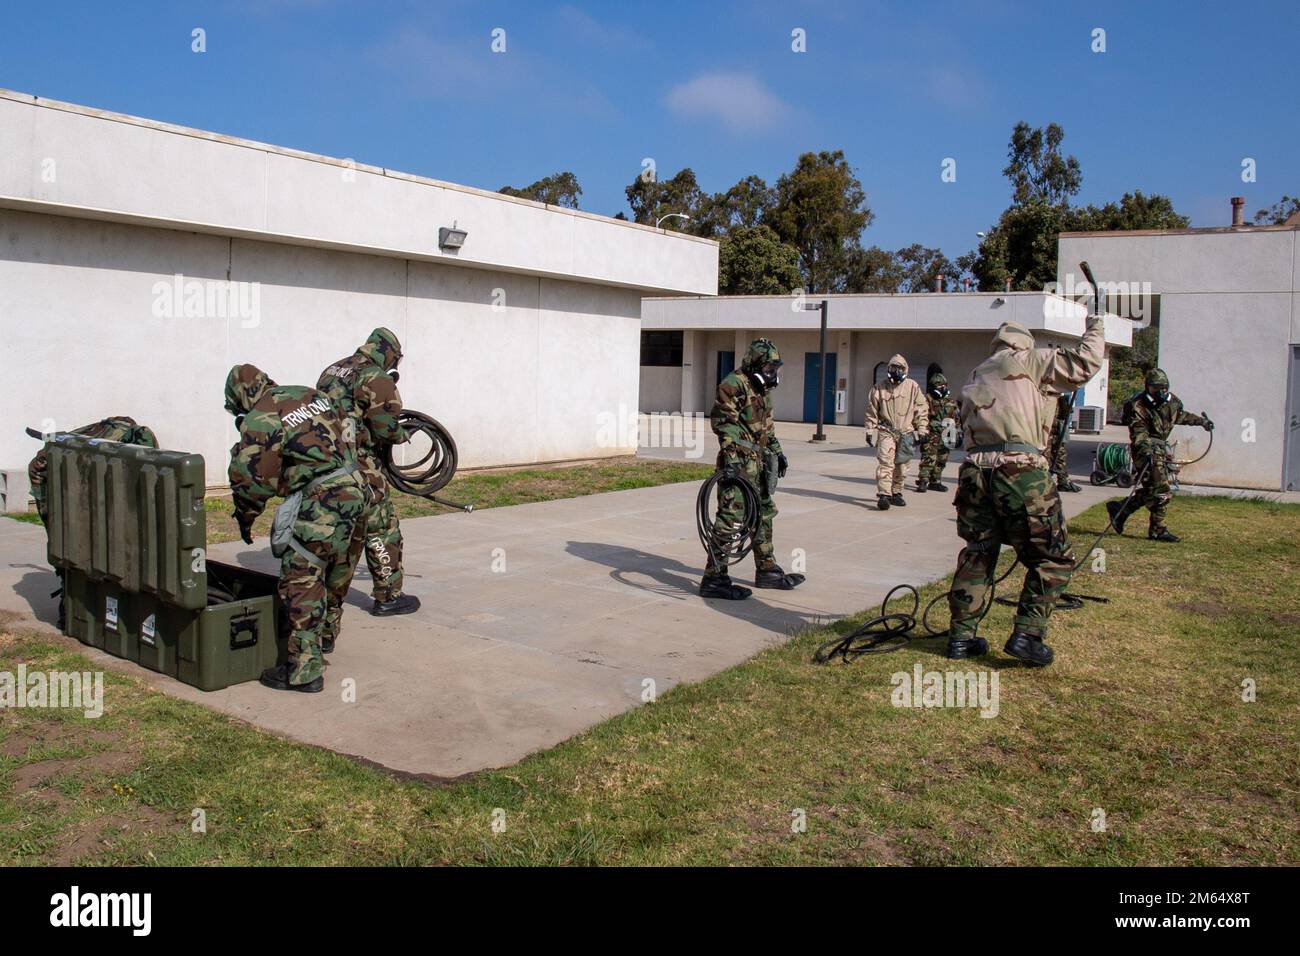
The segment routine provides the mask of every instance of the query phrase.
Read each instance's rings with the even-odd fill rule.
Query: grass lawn
[[[1111,598],[1052,618],[1057,663],[1046,670],[1025,669],[999,653],[1013,610],[996,605],[983,629],[998,651],[982,662],[947,662],[937,640],[919,640],[898,652],[820,667],[809,663],[814,647],[853,622],[806,633],[701,683],[685,686],[512,767],[437,786],[393,777],[336,755],[283,740],[109,673],[104,717],[28,709],[0,712],[0,861],[169,864],[594,863],[625,864],[1299,864],[1300,855],[1300,652],[1294,566],[1300,534],[1300,506],[1184,497],[1170,515],[1184,542],[1173,547],[1136,538],[1106,539],[1106,571],[1080,573],[1072,590]],[[899,709],[891,705],[892,673],[924,669],[998,669],[1000,692],[998,716],[986,720],[974,709]],[[10,632],[0,639],[0,670],[86,668],[83,657],[52,640]],[[1103,525],[1097,506],[1071,522],[1079,546]],[[490,500],[491,482],[447,492]],[[206,834],[190,832],[195,808],[206,813]],[[806,816],[806,832],[791,832],[798,810]],[[1256,700],[1242,700],[1245,680],[1254,681]],[[1105,811],[1105,830],[1093,831],[1096,810]]]

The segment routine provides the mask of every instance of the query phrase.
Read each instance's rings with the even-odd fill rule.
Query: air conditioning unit
[[[1106,412],[1104,407],[1094,406],[1080,406],[1075,410],[1074,429],[1077,433],[1100,434],[1105,424]]]

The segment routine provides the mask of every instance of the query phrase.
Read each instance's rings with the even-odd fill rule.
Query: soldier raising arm
[[[985,654],[988,643],[975,634],[988,599],[1001,545],[1010,543],[1026,570],[1012,634],[1005,647],[1007,653],[1033,665],[1049,665],[1055,656],[1044,640],[1052,607],[1069,582],[1074,563],[1058,492],[1044,456],[1055,417],[1055,401],[1046,392],[1063,392],[1083,385],[1099,370],[1104,356],[1104,321],[1102,315],[1090,315],[1078,349],[1036,348],[1031,332],[1016,323],[1003,323],[992,342],[992,354],[972,372],[962,398],[962,422],[965,432],[967,457],[960,468],[956,498],[958,532],[966,543],[960,554],[949,600],[951,619],[947,656],[960,659]]]

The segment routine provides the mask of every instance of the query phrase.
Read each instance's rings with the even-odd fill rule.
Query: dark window
[[[658,366],[681,367],[683,352],[683,331],[641,331],[641,356],[640,365],[645,366]]]

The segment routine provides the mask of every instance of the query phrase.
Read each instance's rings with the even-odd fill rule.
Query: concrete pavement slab
[[[514,762],[641,703],[648,680],[658,693],[734,665],[796,632],[876,605],[896,582],[918,585],[951,572],[959,546],[949,493],[908,494],[908,508],[875,511],[874,460],[857,428],[827,428],[827,443],[807,443],[812,426],[782,424],[778,427],[792,466],[778,493],[777,556],[788,570],[802,557],[809,580],[794,592],[760,590],[744,602],[704,601],[695,593],[705,561],[694,528],[695,484],[665,486],[403,521],[407,590],[422,597],[424,608],[416,615],[377,619],[366,614],[369,584],[363,569],[352,587],[337,651],[330,657],[325,694],[278,694],[251,682],[209,694],[86,648],[105,665],[130,670],[167,693],[205,704],[277,733],[406,772],[445,778]],[[0,520],[0,608],[49,625],[55,615],[54,576],[45,564],[44,531],[36,525]],[[252,548],[238,542],[213,546],[212,558],[275,572],[278,564],[262,541]],[[1089,487],[1081,494],[1064,496],[1068,515],[1117,492]],[[1086,474],[1090,451],[1076,448],[1072,460],[1076,473]],[[682,458],[679,448],[642,449],[646,456]],[[736,570],[737,581],[752,581],[752,560]],[[356,702],[343,700],[344,678],[355,686]]]

